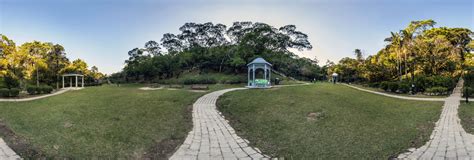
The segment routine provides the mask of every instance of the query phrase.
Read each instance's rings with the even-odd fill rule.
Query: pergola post
[[[267,66],[265,63],[264,68],[264,79],[267,80]]]
[[[252,72],[253,72],[252,75],[253,75],[252,78],[252,86],[255,86],[255,64],[253,64],[252,67],[253,67]]]
[[[252,69],[248,68],[248,82],[247,86],[250,86],[250,70]]]

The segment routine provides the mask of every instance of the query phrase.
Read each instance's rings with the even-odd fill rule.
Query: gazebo
[[[65,88],[65,77],[70,77],[69,79],[70,83],[69,87],[70,87],[74,86],[71,84],[73,84],[72,80],[74,76],[75,78],[75,88],[78,88],[78,77],[81,77],[81,86],[83,89],[84,85],[84,75],[80,74],[63,74],[62,77],[62,88]]]
[[[271,86],[271,70],[272,64],[271,64],[262,58],[257,58],[250,62],[251,63],[247,64],[248,70],[248,83],[247,87],[250,88],[270,88]],[[263,70],[263,77],[260,78],[262,79],[257,79],[256,75],[256,71],[260,69]]]

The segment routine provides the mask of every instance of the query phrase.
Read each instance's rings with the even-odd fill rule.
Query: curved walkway
[[[20,156],[18,156],[11,148],[10,149],[1,137],[0,140],[0,160],[12,160],[21,159]]]
[[[461,98],[461,91],[463,84],[462,78],[458,83],[456,87],[450,97],[446,98],[440,118],[436,124],[435,128],[431,135],[430,140],[423,146],[416,149],[414,148],[408,150],[410,151],[399,155],[398,158],[407,159],[470,159],[474,158],[474,135],[468,133],[462,128],[458,114],[458,108],[460,104]]]
[[[247,140],[240,138],[216,108],[216,102],[219,96],[223,95],[224,93],[236,90],[242,90],[247,88],[233,88],[231,89],[226,89],[213,92],[205,95],[198,99],[193,105],[193,111],[192,115],[193,119],[193,128],[191,132],[189,132],[185,141],[173,155],[170,159],[173,160],[181,159],[185,160],[194,159],[243,159],[241,158],[255,159],[270,158],[262,154],[258,149],[250,147]]]
[[[344,85],[358,90],[372,93],[389,97],[401,99],[411,100],[428,101],[444,101],[448,98],[430,98],[412,97],[402,96],[396,95],[385,93],[369,90],[361,88],[351,85],[343,83],[342,84]]]
[[[19,102],[30,101],[44,98],[57,95],[64,93],[70,90],[79,90],[77,89],[62,89],[58,91],[51,94],[41,95],[43,96],[38,96],[27,98],[10,99],[4,99],[0,98],[0,102]]]

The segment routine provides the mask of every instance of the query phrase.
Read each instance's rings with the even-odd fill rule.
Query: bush
[[[380,88],[386,91],[388,91],[389,87],[389,82],[385,81],[381,82],[379,86],[380,86]]]
[[[20,85],[19,80],[10,76],[5,76],[3,82],[4,80],[5,87],[9,89],[12,88],[18,88]]]
[[[20,91],[20,89],[16,88],[11,88],[9,91],[9,96],[12,97],[17,97],[19,95]]]
[[[9,89],[5,88],[1,88],[0,91],[0,97],[17,97],[19,95],[20,91],[18,88],[13,88]]]
[[[380,83],[374,82],[373,83],[369,83],[368,86],[374,88],[379,88],[380,87]]]
[[[47,93],[48,94],[52,92],[53,91],[53,87],[49,86],[44,86],[40,87],[41,92],[43,93]]]
[[[396,92],[398,90],[399,86],[397,82],[391,82],[389,83],[388,84],[388,88],[389,88],[391,92]]]
[[[443,95],[447,94],[448,88],[444,87],[437,86],[435,87],[427,88],[426,91],[429,95]]]
[[[398,88],[398,90],[402,93],[408,93],[410,90],[410,85],[406,83],[401,83]]]
[[[463,93],[463,97],[466,97],[468,94],[470,98],[471,96],[472,98],[474,91],[471,87],[464,87],[462,91]]]
[[[217,80],[215,78],[211,77],[188,77],[190,78],[186,78],[182,80],[182,83],[187,85],[194,84],[216,84],[217,82]]]
[[[27,86],[26,91],[27,89],[27,93],[31,95],[37,94],[41,93],[37,91],[39,91],[38,87],[34,86]]]
[[[8,97],[9,95],[9,89],[5,88],[0,88],[0,96],[3,97]]]
[[[246,83],[247,80],[246,79],[241,77],[235,76],[236,77],[231,77],[224,80],[220,83],[229,84],[235,84]]]

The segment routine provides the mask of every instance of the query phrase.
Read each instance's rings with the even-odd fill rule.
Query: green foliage
[[[399,85],[399,89],[398,87],[399,92],[404,93],[408,93],[410,90],[410,85],[406,83],[402,83]]]
[[[211,77],[205,77],[199,76],[201,77],[189,77],[182,80],[182,84],[188,85],[193,84],[216,84],[217,82],[217,80],[215,78]]]
[[[380,83],[380,88],[386,91],[390,90],[389,89],[389,83],[391,82],[385,81],[384,81]]]
[[[0,88],[0,96],[3,97],[9,97],[9,89],[5,88]]]
[[[258,57],[261,57],[273,64],[273,69],[277,70],[288,76],[304,80],[323,79],[324,75],[317,63],[317,61],[306,58],[300,58],[290,51],[291,48],[300,50],[313,48],[309,42],[307,35],[297,30],[294,25],[289,25],[278,28],[263,23],[241,22],[237,22],[227,29],[225,25],[208,23],[203,24],[193,23],[186,23],[180,29],[181,33],[177,35],[168,33],[162,36],[162,46],[167,49],[167,53],[154,54],[148,51],[146,46],[145,49],[135,48],[128,52],[129,59],[125,61],[126,65],[123,70],[124,74],[115,74],[122,75],[127,82],[148,82],[150,81],[168,83],[173,83],[173,80],[165,80],[167,79],[178,78],[184,73],[197,71],[203,73],[240,74],[246,74],[248,70],[246,64]],[[226,81],[216,80],[221,83],[241,83],[236,79],[224,80]],[[185,83],[196,83],[194,79],[188,79]],[[114,75],[109,78],[120,78]],[[149,46],[150,41],[144,45]],[[152,46],[158,47],[154,42]],[[227,35],[230,39],[225,38]]]
[[[19,80],[11,76],[6,76],[5,75],[4,80],[5,87],[10,89],[13,88],[18,88],[20,85]]]
[[[20,91],[18,88],[13,88],[9,89],[5,88],[0,88],[0,97],[17,97],[19,95]]]
[[[473,94],[474,92],[473,88],[465,86],[464,87],[462,91],[463,93],[463,97],[469,96],[470,97],[474,96]]]
[[[439,95],[446,95],[448,91],[448,88],[444,87],[441,87],[437,86],[435,87],[427,88],[425,92],[430,94]]]
[[[9,91],[9,96],[12,97],[17,97],[19,95],[20,91],[20,89],[16,88],[11,88]]]
[[[41,92],[41,91],[40,87],[29,85],[31,86],[27,86],[26,90],[28,94],[33,95],[42,93]]]
[[[40,89],[42,93],[48,94],[52,92],[53,91],[53,87],[49,86],[41,86]]]
[[[395,82],[389,82],[388,85],[389,90],[392,92],[397,92],[397,91],[399,87],[399,83]]]

